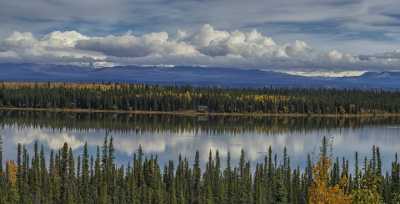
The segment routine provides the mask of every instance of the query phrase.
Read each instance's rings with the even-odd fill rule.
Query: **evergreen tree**
[[[81,189],[80,191],[83,203],[90,203],[90,194],[89,187],[90,183],[89,166],[89,160],[88,147],[87,142],[85,142],[83,150],[82,160],[82,164],[81,183]]]
[[[69,161],[69,151],[68,144],[66,143],[64,143],[63,147],[61,150],[60,170],[60,175],[61,179],[60,184],[60,199],[59,197],[60,203],[65,203],[65,204],[69,203],[70,195],[70,191],[69,193],[70,188],[69,173],[69,165],[68,167]]]
[[[191,193],[192,191],[191,203],[196,204],[200,204],[201,202],[201,175],[200,162],[199,153],[200,152],[196,151],[194,164],[193,169],[192,188]]]

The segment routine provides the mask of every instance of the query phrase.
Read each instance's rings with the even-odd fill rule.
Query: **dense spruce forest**
[[[324,89],[276,89],[272,88],[258,89],[233,89],[186,87],[167,87],[136,84],[88,84],[42,83],[5,83],[0,83],[0,107],[29,108],[50,108],[73,109],[152,111],[170,112],[179,111],[193,111],[219,113],[266,113],[321,114],[367,114],[400,113],[400,92],[394,92],[379,90],[346,90]]]
[[[293,168],[290,164],[290,158],[285,149],[281,156],[277,156],[270,147],[264,161],[255,166],[251,166],[243,151],[238,164],[232,164],[229,154],[225,161],[221,161],[218,151],[209,153],[209,158],[205,165],[200,164],[198,151],[193,162],[180,156],[176,162],[172,161],[166,162],[166,166],[160,166],[156,155],[144,155],[141,148],[133,155],[131,163],[124,165],[114,162],[114,154],[113,139],[105,137],[103,147],[97,147],[96,154],[91,156],[85,143],[82,154],[74,155],[72,150],[66,142],[58,151],[44,152],[43,148],[36,141],[31,155],[25,146],[18,145],[17,161],[9,161],[0,156],[0,203],[55,203],[59,204],[80,203],[99,203],[184,204],[221,204],[302,203],[321,203],[334,204],[357,203],[400,203],[400,164],[396,155],[391,168],[387,173],[383,172],[379,147],[372,147],[372,158],[360,158],[356,152],[353,169],[346,158],[331,158],[327,139],[323,138],[318,161],[312,161],[310,156],[304,158],[308,165],[303,169],[297,167]]]

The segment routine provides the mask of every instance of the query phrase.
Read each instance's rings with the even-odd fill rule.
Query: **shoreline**
[[[181,111],[173,111],[169,112],[165,111],[143,111],[135,110],[137,111],[129,110],[112,110],[90,109],[74,109],[52,108],[28,108],[6,107],[0,107],[0,111],[26,111],[49,112],[82,113],[110,113],[125,114],[162,115],[166,115],[189,116],[193,117],[198,116],[229,116],[252,117],[335,117],[339,118],[348,117],[400,117],[400,113],[379,113],[373,114],[369,113],[361,114],[312,114],[290,113],[227,113],[205,112],[198,112],[193,110]]]

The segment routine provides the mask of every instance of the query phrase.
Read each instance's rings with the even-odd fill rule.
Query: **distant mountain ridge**
[[[222,68],[214,67],[204,67],[186,66],[164,67],[121,66],[109,68],[100,68],[82,67],[70,65],[28,64],[30,63],[18,64],[6,63],[8,64],[0,64],[0,81],[16,81],[45,82],[49,81],[70,82],[115,82],[138,83],[165,85],[217,86],[223,87],[242,88],[283,87],[292,88],[349,88],[372,89],[400,89],[400,72],[367,72],[360,76],[348,77],[309,77],[292,75],[284,73],[251,69]]]

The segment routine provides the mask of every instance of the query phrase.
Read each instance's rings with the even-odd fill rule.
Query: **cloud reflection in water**
[[[126,164],[131,156],[141,144],[145,153],[158,155],[161,162],[177,159],[179,154],[193,160],[195,150],[199,150],[201,160],[206,161],[209,151],[219,150],[221,158],[226,158],[229,151],[233,160],[238,160],[242,148],[253,163],[263,160],[269,146],[273,147],[274,152],[280,154],[286,146],[293,165],[304,165],[307,154],[311,154],[314,159],[318,152],[321,137],[326,136],[332,140],[333,154],[340,157],[344,156],[352,161],[356,150],[363,156],[368,156],[373,145],[381,146],[381,153],[386,166],[400,148],[400,128],[393,126],[367,126],[359,128],[318,129],[307,131],[290,131],[279,133],[264,133],[248,131],[234,134],[229,132],[213,134],[203,131],[191,131],[187,130],[178,132],[164,131],[153,132],[149,131],[139,132],[129,131],[124,133],[111,131],[109,135],[113,135],[116,152],[116,158],[118,162]],[[97,145],[102,146],[106,131],[102,129],[92,129],[87,131],[75,130],[54,130],[46,128],[22,127],[15,125],[3,127],[2,133],[4,138],[6,158],[14,159],[16,154],[15,147],[18,142],[31,148],[36,140],[48,150],[51,149],[55,150],[61,147],[64,142],[68,142],[76,153],[80,153],[86,140],[93,154]]]

